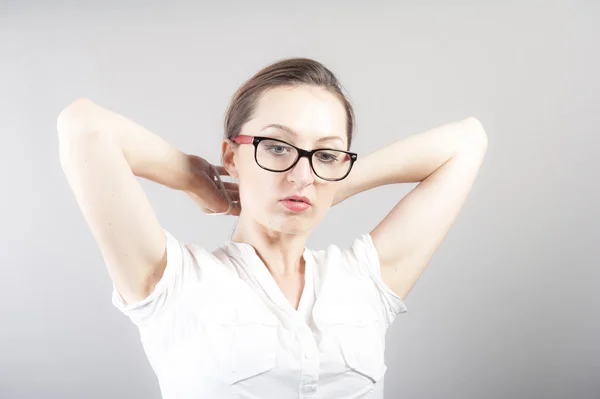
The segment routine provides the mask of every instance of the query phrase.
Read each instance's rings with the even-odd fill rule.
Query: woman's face
[[[297,234],[308,233],[325,215],[331,205],[340,182],[322,180],[312,171],[308,157],[302,157],[293,168],[285,172],[271,172],[260,167],[255,161],[254,146],[250,144],[243,144],[236,147],[225,145],[225,165],[231,175],[238,178],[241,207],[240,217],[253,219],[268,230],[273,230],[286,234]],[[284,141],[302,149],[310,151],[315,148],[347,149],[346,122],[345,110],[342,104],[335,96],[320,88],[303,86],[294,88],[286,87],[274,88],[264,93],[259,102],[253,118],[242,127],[241,135],[273,137]],[[284,198],[295,195],[306,197],[311,204],[300,210],[293,203],[285,202]],[[285,126],[294,133],[289,132],[281,128],[267,126],[275,124]],[[275,147],[274,151],[281,151],[281,148]]]

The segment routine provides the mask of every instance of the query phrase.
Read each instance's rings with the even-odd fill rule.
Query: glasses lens
[[[295,161],[298,155],[297,151],[295,148],[278,141],[270,140],[263,140],[258,144],[256,156],[258,164],[264,168],[276,171],[283,171],[290,167]]]
[[[349,155],[344,152],[335,150],[324,150],[318,151],[313,155],[313,166],[316,173],[320,178],[334,180],[343,178],[348,172],[351,166],[351,160]]]

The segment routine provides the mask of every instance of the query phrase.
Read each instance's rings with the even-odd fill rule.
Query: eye
[[[283,145],[279,144],[270,144],[265,146],[267,151],[273,154],[283,154],[290,151],[290,147],[288,146]]]
[[[338,155],[334,153],[328,152],[319,152],[317,153],[316,153],[318,160],[324,162],[329,163],[333,163],[337,161],[338,159]]]

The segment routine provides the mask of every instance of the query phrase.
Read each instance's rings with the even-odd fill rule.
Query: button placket
[[[302,364],[299,392],[301,398],[305,399],[316,398],[319,366],[319,355],[313,335],[308,326],[304,326],[299,330],[298,334],[301,350],[303,354],[301,362]]]

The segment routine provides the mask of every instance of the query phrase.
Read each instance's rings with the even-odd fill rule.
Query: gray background
[[[14,3],[0,2],[0,135],[0,171],[2,179],[0,238],[0,398],[160,398],[158,385],[143,352],[136,327],[110,304],[111,284],[98,249],[60,169],[55,118],[67,103],[82,95],[131,118],[181,148],[217,163],[225,109],[236,87],[266,64],[290,56],[311,57],[324,63],[339,76],[357,110],[357,129],[353,149],[364,154],[404,136],[471,115],[480,118],[490,139],[488,153],[475,186],[456,223],[406,301],[409,311],[396,319],[387,336],[386,398],[600,398],[600,283],[598,166],[600,113],[599,7],[590,2],[416,2],[399,5],[379,2],[229,2],[188,5],[141,2],[127,6],[114,3]],[[414,184],[382,187],[353,197],[332,210],[307,243],[314,248],[348,244],[352,238],[371,229]],[[230,237],[235,219],[205,217],[185,194],[142,180],[162,224],[180,239],[213,248]]]

